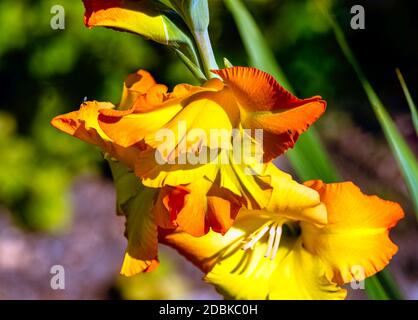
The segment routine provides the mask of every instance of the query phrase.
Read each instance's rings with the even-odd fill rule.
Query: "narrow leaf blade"
[[[418,136],[418,114],[416,106],[412,98],[410,93],[403,76],[399,69],[396,69],[396,71],[398,78],[400,82],[410,109],[412,119],[415,130]]]

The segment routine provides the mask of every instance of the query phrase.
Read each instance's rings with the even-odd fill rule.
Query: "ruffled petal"
[[[143,113],[133,113],[127,114],[123,111],[116,111],[111,113],[107,112],[102,112],[99,117],[99,124],[101,129],[114,141],[121,146],[128,147],[133,145],[141,141],[148,135],[160,129],[176,115],[182,109],[181,105],[176,104],[167,107],[161,108],[151,112]]]
[[[78,111],[74,111],[63,115],[60,115],[52,119],[51,124],[58,129],[66,133],[92,144],[98,144],[103,140],[111,140],[101,129],[98,123],[99,110],[104,109],[113,109],[115,105],[105,102],[89,101],[84,103],[83,103]]]
[[[264,161],[269,161],[275,158],[290,148],[293,148],[300,135],[308,129],[310,125],[314,123],[324,112],[326,108],[326,102],[318,98],[317,100],[308,102],[305,104],[290,109],[271,112],[255,112],[249,113],[243,123],[244,127],[253,128],[258,128],[263,129],[263,135]]]
[[[359,188],[350,182],[326,184],[321,181],[309,181],[306,185],[319,192],[322,202],[326,205],[328,214],[328,224],[320,228],[308,223],[301,223],[303,243],[307,250],[320,257],[327,264],[332,267],[334,274],[334,280],[340,284],[349,282],[354,279],[360,280],[382,270],[397,251],[397,246],[389,239],[389,231],[404,215],[402,208],[397,203],[383,200],[375,196],[364,195]],[[365,273],[359,272],[360,267]]]
[[[101,128],[98,121],[98,117],[101,110],[113,110],[114,106],[110,103],[93,101],[91,102],[86,102],[81,105],[79,110],[62,115],[57,116],[51,120],[51,124],[56,128],[64,132],[80,139],[88,143],[96,145],[102,149],[106,153],[122,162],[132,168],[134,167],[135,160],[140,151],[137,147],[130,148],[126,148],[114,142]]]
[[[205,92],[209,94],[217,89],[209,85],[202,87],[183,84],[177,85],[172,92],[168,94],[168,89],[165,85],[157,84],[149,74],[141,70],[137,74],[133,74],[130,79],[126,82],[125,87],[132,81],[138,80],[131,85],[122,98],[123,104],[123,110],[100,110],[99,124],[102,129],[110,138],[121,146],[128,147],[145,139],[147,144],[154,148],[169,143],[162,140],[170,138],[174,139],[174,148],[179,144],[184,134],[189,134],[186,148],[195,145],[199,145],[198,134],[203,131],[209,139],[210,126],[215,123],[206,123],[209,115],[223,121],[221,127],[227,129],[231,127],[228,116],[217,101],[222,97],[212,95],[213,99],[206,99],[202,96],[195,96],[196,94]]]
[[[177,231],[183,231],[193,236],[198,237],[203,236],[211,229],[216,232],[225,233],[231,227],[236,216],[239,210],[242,205],[239,200],[232,192],[218,187],[210,181],[205,178],[200,178],[185,186],[167,186],[163,187],[160,193],[159,203],[156,205],[156,209],[158,225],[162,228],[169,229],[176,228]]]
[[[137,98],[141,95],[146,93],[152,87],[157,84],[156,82],[150,73],[144,70],[139,70],[135,73],[131,73],[126,79],[124,83],[123,91],[121,101],[119,105],[120,109],[124,110],[131,108]]]
[[[244,109],[249,112],[264,111],[274,111],[282,109],[291,109],[316,100],[320,99],[320,97],[314,97],[307,99],[299,99],[282,87],[272,76],[267,73],[255,68],[245,67],[232,67],[219,70],[212,70],[215,74],[219,75],[231,90]]]
[[[264,155],[264,160],[267,162],[283,153],[288,149],[293,147],[299,136],[314,122],[318,119],[325,110],[327,103],[318,96],[307,99],[299,99],[286,90],[269,74],[255,68],[242,67],[241,66],[212,71],[222,78],[237,100],[241,108],[241,120],[243,127],[263,129]]]

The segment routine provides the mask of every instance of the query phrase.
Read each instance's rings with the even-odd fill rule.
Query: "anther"
[[[275,257],[277,253],[279,246],[282,233],[282,228],[281,226],[277,226],[276,229],[275,239],[273,247],[273,251],[270,259],[273,260]]]
[[[275,237],[275,227],[273,226],[271,227],[270,227],[268,243],[268,247],[266,252],[264,256],[266,257],[266,258],[270,256],[274,241]]]

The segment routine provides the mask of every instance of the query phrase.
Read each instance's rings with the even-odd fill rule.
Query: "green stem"
[[[217,68],[218,70],[218,66],[216,62],[211,43],[207,29],[203,31],[196,31],[193,33],[198,49],[199,53],[206,77],[209,79],[214,77],[214,74],[210,71]]]

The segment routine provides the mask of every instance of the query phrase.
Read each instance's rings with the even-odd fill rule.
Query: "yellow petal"
[[[148,135],[160,129],[176,115],[182,108],[182,106],[178,104],[174,104],[150,112],[142,113],[132,113],[127,115],[122,112],[124,111],[119,111],[119,114],[115,112],[110,115],[107,113],[102,113],[99,117],[100,128],[114,141],[118,144],[125,147],[129,147],[141,141]]]
[[[55,117],[51,122],[52,125],[58,129],[68,134],[72,135],[89,143],[96,144],[102,140],[110,140],[108,136],[102,131],[98,123],[99,110],[104,109],[112,109],[115,107],[110,103],[93,101],[89,101],[82,104],[79,110]]]
[[[385,267],[397,250],[397,246],[389,239],[389,231],[403,216],[403,210],[397,203],[383,200],[375,196],[364,195],[359,188],[350,182],[329,184],[325,184],[320,181],[310,181],[305,184],[318,191],[322,202],[326,205],[328,214],[328,224],[320,228],[308,223],[301,223],[303,243],[307,250],[320,257],[324,262],[332,267],[334,274],[334,280],[340,284],[349,282],[355,279],[360,281],[364,278],[358,270],[362,268],[365,277],[371,276]]]
[[[175,186],[188,184],[200,178],[205,177],[211,181],[214,181],[218,173],[219,169],[217,158],[212,162],[205,164],[198,164],[194,165],[186,162],[185,164],[176,162],[159,164],[156,159],[156,149],[151,149],[142,153],[137,157],[135,167],[135,174],[140,177],[144,185],[154,188],[159,188],[165,185]]]
[[[239,164],[235,163],[232,156],[230,156],[230,165],[223,165],[220,172],[221,178],[220,186],[231,191],[244,199],[245,199],[245,206],[249,209],[256,209],[265,208],[268,204],[271,194],[271,186],[259,178],[259,176],[250,171],[252,169],[244,164]],[[228,154],[232,155],[232,151]]]
[[[218,260],[220,255],[228,251],[228,249],[231,245],[241,240],[245,233],[244,231],[239,229],[234,226],[224,235],[211,231],[203,237],[195,237],[185,232],[173,232],[169,231],[165,232],[160,232],[159,236],[160,242],[169,246],[175,249],[203,271],[208,272],[212,269]]]
[[[267,211],[278,213],[293,220],[297,220],[308,221],[317,224],[325,224],[327,221],[327,214],[325,206],[320,203],[320,198],[318,192],[293,180],[291,176],[278,169],[274,164],[270,163],[269,164],[265,173],[270,179],[270,184],[272,188],[270,200],[266,208]]]
[[[240,250],[226,259],[218,263],[207,275],[204,280],[214,285],[216,289],[226,297],[234,299],[268,299],[277,300],[281,299],[290,300],[312,299],[317,300],[345,299],[346,292],[335,284],[329,281],[327,277],[327,271],[320,259],[311,254],[303,248],[300,241],[290,246],[282,245],[275,260],[271,261],[264,257],[265,247],[260,246],[251,252]]]
[[[262,241],[256,244],[253,250],[242,251],[243,241],[247,236],[261,225],[269,221],[270,216],[254,211],[248,211],[243,215],[239,214],[233,226],[224,236],[211,232],[201,238],[196,238],[184,233],[169,233],[161,238],[162,242],[176,249],[187,258],[207,273],[204,279],[209,283],[214,285],[217,290],[228,298],[239,299],[341,299],[345,298],[345,292],[334,283],[330,281],[330,271],[322,261],[304,249],[300,240],[295,236],[287,235],[283,236],[277,255],[272,261],[264,256],[267,249],[267,241]]]
[[[121,110],[129,109],[133,104],[138,97],[139,96],[146,93],[150,88],[156,84],[156,82],[149,72],[142,70],[138,70],[137,72],[129,75],[125,81],[122,96],[121,101],[119,105]]]
[[[158,268],[159,263],[157,259],[149,260],[144,260],[136,259],[130,256],[129,253],[125,253],[125,255],[121,269],[120,274],[129,277],[144,272],[149,272],[153,271],[157,266]]]
[[[232,133],[233,123],[236,123],[239,114],[231,112],[229,113],[224,110],[225,106],[221,101],[217,100],[223,95],[217,95],[217,93],[205,92],[193,96],[189,103],[169,122],[163,128],[168,135],[161,137],[161,131],[156,134],[150,134],[145,138],[145,142],[153,148],[157,148],[161,146],[162,142],[162,138],[170,138],[174,141],[172,150],[167,150],[167,154],[173,154],[175,157],[182,153],[187,152],[195,148],[209,147],[209,150],[221,148],[228,148],[232,138]],[[221,139],[227,139],[223,144]],[[185,105],[188,101],[183,102]]]

